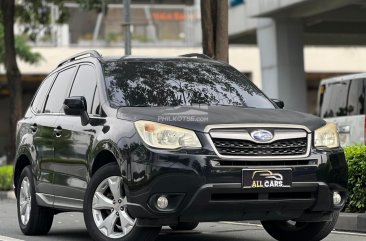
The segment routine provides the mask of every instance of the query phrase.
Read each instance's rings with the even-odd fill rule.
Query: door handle
[[[57,137],[61,137],[62,131],[62,127],[61,126],[57,126],[54,130],[55,136]]]
[[[350,133],[350,131],[351,127],[349,126],[339,126],[338,130],[340,134],[345,134]]]
[[[30,128],[32,132],[32,133],[36,133],[38,128],[36,123],[35,123],[31,125]]]

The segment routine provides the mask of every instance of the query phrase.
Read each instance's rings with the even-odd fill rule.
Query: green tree
[[[16,124],[22,115],[22,91],[21,74],[17,64],[17,50],[23,53],[18,55],[18,56],[26,61],[35,62],[39,61],[40,57],[39,55],[33,55],[26,43],[26,38],[16,37],[14,33],[14,26],[15,20],[24,26],[23,33],[32,40],[42,28],[47,28],[51,23],[49,4],[53,4],[59,7],[60,13],[57,22],[61,22],[65,20],[67,16],[67,12],[61,0],[43,0],[21,1],[17,1],[18,5],[15,4],[15,0],[0,0],[0,9],[1,21],[3,28],[2,46],[3,50],[0,49],[3,62],[6,70],[6,74],[10,95],[10,134],[9,145],[7,149],[7,156],[9,164],[13,161],[15,153],[15,136]]]
[[[21,35],[17,35],[16,37],[15,35],[15,51],[18,59],[19,59],[30,64],[35,64],[39,63],[42,59],[42,58],[41,54],[37,52],[33,52],[30,45],[28,44],[27,39],[25,36]],[[4,39],[4,27],[2,22],[0,20],[0,65],[4,64],[5,62],[5,58]]]

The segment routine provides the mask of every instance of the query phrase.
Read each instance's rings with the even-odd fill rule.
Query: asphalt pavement
[[[23,240],[32,241],[89,241],[91,240],[86,230],[83,219],[82,213],[65,213],[56,215],[50,233],[46,236],[24,236],[19,229],[16,214],[16,205],[14,200],[0,201],[0,241],[19,241]],[[188,231],[182,232],[172,231],[168,228],[164,227],[156,241],[240,241],[269,241],[273,240],[263,229],[260,225],[248,224],[232,222],[218,222],[214,223],[202,223],[193,231]],[[329,241],[366,241],[366,234],[357,234],[334,232],[324,240]]]

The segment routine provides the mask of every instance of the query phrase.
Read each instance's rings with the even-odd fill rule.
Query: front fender
[[[90,161],[89,171],[90,175],[92,173],[92,169],[94,165],[96,160],[98,157],[102,152],[107,151],[113,155],[117,161],[118,165],[119,165],[122,177],[126,178],[126,171],[127,173],[126,164],[126,155],[123,154],[117,144],[107,140],[98,143],[91,154]]]

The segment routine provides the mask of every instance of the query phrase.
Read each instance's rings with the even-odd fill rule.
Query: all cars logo
[[[283,175],[279,173],[275,173],[271,171],[267,170],[260,170],[262,171],[257,171],[253,172],[252,180],[252,188],[265,188],[278,187],[282,187],[284,186],[283,181]]]

